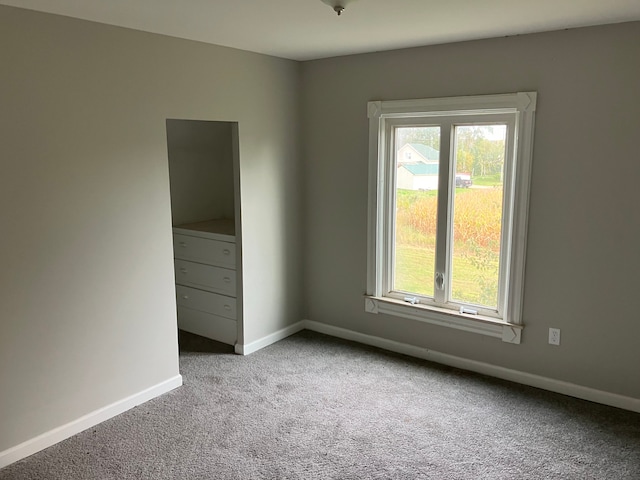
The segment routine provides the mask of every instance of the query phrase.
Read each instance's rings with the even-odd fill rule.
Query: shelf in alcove
[[[235,242],[235,219],[212,219],[210,220],[178,225],[173,227],[174,234],[175,233],[214,239],[224,241]]]

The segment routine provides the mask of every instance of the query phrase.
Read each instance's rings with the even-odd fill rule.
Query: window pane
[[[451,290],[451,299],[457,302],[474,304],[492,308],[498,308],[499,265],[501,238],[503,186],[502,174],[504,169],[506,125],[485,125],[483,126],[455,126],[455,185],[453,218]]]
[[[439,155],[440,127],[397,127],[395,131],[395,158],[396,180],[395,190],[396,210],[394,248],[393,290],[434,297],[434,274],[437,219],[437,196],[439,172]]]

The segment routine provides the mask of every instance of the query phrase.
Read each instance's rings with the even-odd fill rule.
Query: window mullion
[[[439,164],[438,193],[437,232],[436,237],[436,251],[434,287],[434,299],[437,304],[444,304],[448,300],[446,294],[450,280],[447,268],[449,217],[449,202],[450,192],[449,171],[451,167],[450,163],[452,144],[452,123],[446,121],[441,123],[440,151]]]

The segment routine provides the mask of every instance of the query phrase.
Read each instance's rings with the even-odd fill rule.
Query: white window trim
[[[496,337],[506,342],[520,344],[523,325],[521,316],[524,290],[524,274],[528,217],[529,190],[533,143],[534,118],[537,98],[536,92],[520,92],[508,94],[393,101],[376,101],[368,103],[369,131],[369,206],[367,266],[367,289],[365,299],[365,310],[370,313],[383,313]],[[419,304],[413,305],[384,295],[385,252],[388,248],[388,240],[384,225],[388,207],[383,193],[386,185],[385,150],[389,146],[384,144],[388,120],[422,116],[459,114],[463,112],[473,115],[485,113],[517,113],[517,132],[514,192],[512,228],[510,232],[511,244],[507,283],[508,287],[504,320],[478,315],[471,315],[445,309]]]

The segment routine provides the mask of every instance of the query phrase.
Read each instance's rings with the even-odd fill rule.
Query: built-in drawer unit
[[[174,257],[187,260],[226,267],[235,268],[235,243],[225,242],[211,239],[179,234],[173,234],[174,248]]]
[[[201,290],[180,285],[176,285],[177,305],[212,314],[232,319],[236,319],[236,300],[235,298]]]
[[[229,319],[189,308],[178,306],[177,311],[179,320],[180,328],[189,332],[195,333],[201,336],[214,339],[224,344],[234,345],[237,338],[237,325],[236,320]]]
[[[233,270],[179,259],[175,258],[175,279],[177,285],[184,285],[234,297],[236,296],[236,272]]]
[[[174,227],[174,257],[178,324],[179,328],[228,344],[235,344],[237,337],[237,304],[238,282],[236,270],[236,249],[233,220],[213,220]]]

